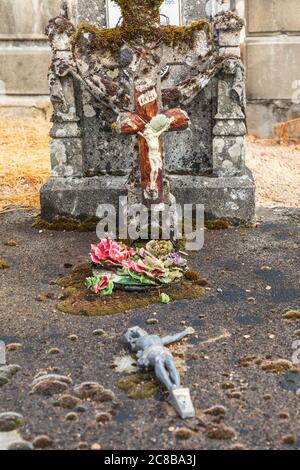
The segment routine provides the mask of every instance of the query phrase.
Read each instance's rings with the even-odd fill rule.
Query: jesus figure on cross
[[[150,176],[150,182],[149,186],[146,190],[149,194],[152,199],[157,199],[158,195],[157,188],[157,180],[159,175],[159,171],[163,169],[163,164],[161,151],[161,147],[159,138],[164,132],[168,130],[171,124],[175,119],[174,117],[170,119],[163,115],[157,115],[147,124],[144,132],[138,132],[139,135],[146,140],[148,147],[149,151],[148,155],[150,166],[151,171]],[[165,123],[161,129],[155,132],[155,127],[157,122],[161,122],[162,118],[165,118]]]

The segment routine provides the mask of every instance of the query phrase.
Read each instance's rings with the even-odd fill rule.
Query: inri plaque
[[[164,25],[170,24],[171,25],[182,25],[181,8],[181,0],[165,0],[161,8],[161,23]],[[109,28],[113,28],[117,26],[117,25],[121,20],[121,12],[119,7],[111,0],[107,0],[107,25]]]

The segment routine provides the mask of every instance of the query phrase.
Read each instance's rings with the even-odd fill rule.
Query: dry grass
[[[22,206],[39,207],[39,190],[50,174],[49,135],[50,123],[43,119],[38,118],[34,119],[28,118],[1,118],[0,119],[0,211],[4,211],[11,206]]]
[[[49,137],[50,122],[41,118],[0,118],[0,211],[11,210],[15,206],[27,206],[39,208],[39,190],[50,174]],[[300,144],[285,144],[279,145],[275,140],[260,140],[249,136],[248,143],[247,164],[254,173],[257,187],[257,205],[270,206],[283,206],[300,207]]]

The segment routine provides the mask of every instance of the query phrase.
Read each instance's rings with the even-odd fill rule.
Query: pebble
[[[9,239],[11,240],[9,240],[5,242],[4,243],[5,246],[12,247],[18,247],[20,246],[20,242],[17,240]]]
[[[23,345],[20,343],[11,343],[6,346],[6,350],[9,351],[16,351],[22,349]]]
[[[68,339],[73,342],[74,342],[78,341],[78,336],[76,335],[72,335],[68,336]]]
[[[262,370],[272,372],[278,372],[290,370],[294,368],[294,367],[291,361],[284,359],[273,360],[263,360],[260,365]]]
[[[60,349],[56,348],[52,348],[46,352],[48,353],[46,354],[51,355],[57,355],[62,354],[62,351]]]
[[[235,431],[234,429],[223,424],[224,423],[218,424],[214,424],[210,423],[207,427],[206,432],[207,437],[211,439],[225,440],[229,440],[233,439],[236,435]]]
[[[154,318],[149,318],[151,319],[146,320],[146,324],[151,325],[153,325],[158,324],[158,320]]]
[[[56,374],[45,374],[45,373],[42,375],[40,375],[35,378],[32,383],[32,387],[33,386],[41,382],[46,380],[49,381],[58,381],[71,385],[73,384],[73,382],[71,378],[67,376]]]
[[[34,299],[39,302],[44,302],[48,300],[48,299],[46,295],[39,294],[41,295],[39,295]]]
[[[34,447],[32,443],[27,441],[18,441],[20,442],[15,442],[10,444],[7,449],[8,450],[22,451],[25,450],[34,450]]]
[[[10,264],[5,260],[4,259],[0,259],[0,269],[8,269],[10,268]]]
[[[225,382],[223,382],[222,387],[222,388],[226,390],[232,389],[236,388],[235,387],[234,383],[227,381]]]
[[[243,395],[242,394],[241,392],[237,391],[233,392],[232,392],[227,395],[229,399],[230,398],[237,399],[241,399]]]
[[[187,428],[183,427],[176,430],[174,434],[177,439],[182,440],[187,440],[191,438],[193,434],[191,430]]]
[[[266,286],[265,290],[266,289],[268,291],[272,290],[272,287],[270,286]]]
[[[95,443],[91,445],[91,450],[94,451],[100,451],[102,448],[100,444],[99,443]]]
[[[249,335],[244,335],[243,338],[245,339],[249,339],[252,337]]]
[[[97,402],[114,401],[115,397],[114,393],[110,390],[104,389],[103,386],[96,382],[84,382],[74,388],[74,393],[78,398],[85,399],[90,399]]]
[[[37,394],[46,396],[50,396],[58,394],[65,392],[68,388],[68,386],[66,383],[58,381],[43,381],[41,382],[40,382],[32,388],[30,394]]]
[[[283,319],[288,320],[296,320],[300,319],[300,310],[289,310],[283,314],[282,317]]]
[[[107,423],[111,421],[112,419],[112,415],[109,413],[105,412],[101,412],[96,415],[96,421],[99,423]]]
[[[31,387],[31,394],[38,394],[46,396],[50,396],[61,393],[65,392],[68,388],[71,383],[72,385],[72,381],[69,377],[52,374],[48,374],[50,375],[45,375],[37,378],[32,382]]]
[[[290,414],[287,412],[280,412],[278,415],[279,418],[282,419],[286,419],[286,420],[290,419]]]
[[[88,450],[89,446],[87,442],[79,442],[76,447],[76,449],[81,450]]]
[[[234,444],[230,449],[230,450],[235,451],[245,451],[249,449],[242,444],[238,443]]]
[[[265,394],[264,393],[263,398],[265,401],[269,401],[272,400],[273,396],[272,398],[272,394]]]
[[[82,413],[87,411],[87,408],[83,405],[79,405],[75,407],[75,411],[79,413]]]
[[[68,421],[74,421],[72,422],[78,421],[78,415],[76,413],[72,412],[71,412],[67,414],[65,418]]]
[[[105,331],[102,329],[97,329],[93,331],[93,335],[97,336],[101,336],[105,335]]]
[[[66,409],[73,409],[77,407],[81,402],[82,401],[78,398],[67,394],[60,397],[55,404],[60,407]]]
[[[274,334],[270,334],[269,337],[269,339],[274,339],[275,337],[275,335]]]
[[[17,428],[23,424],[23,418],[20,414],[12,412],[3,412],[5,413],[0,413],[0,432],[8,432],[16,430]]]
[[[282,437],[282,441],[285,445],[286,444],[292,445],[296,443],[297,439],[297,437],[293,434],[289,434]]]
[[[300,329],[296,330],[295,329],[294,334],[295,336],[300,337]]]
[[[248,300],[247,301],[250,303],[256,303],[256,299],[254,297],[250,297],[246,299]]]
[[[37,436],[33,441],[33,445],[35,449],[44,449],[52,446],[53,442],[53,441],[49,436],[45,435],[39,435],[41,436]]]
[[[204,413],[213,416],[224,416],[227,414],[227,410],[224,406],[220,405],[216,405],[204,410]]]
[[[300,387],[296,392],[296,396],[300,398]]]

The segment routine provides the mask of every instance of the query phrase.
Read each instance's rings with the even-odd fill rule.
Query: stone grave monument
[[[244,22],[231,12],[227,1],[183,0],[140,0],[70,0],[62,2],[61,15],[50,21],[47,32],[52,48],[53,58],[49,73],[51,99],[54,107],[51,150],[52,175],[41,190],[42,218],[50,222],[63,218],[86,221],[95,218],[98,204],[114,204],[117,208],[120,195],[134,195],[145,204],[169,203],[170,195],[174,195],[178,204],[203,204],[208,219],[226,219],[235,223],[250,221],[254,215],[255,188],[252,176],[245,166],[245,109],[244,68],[240,58],[239,36]]]

